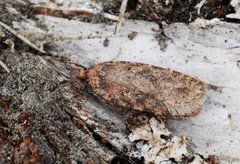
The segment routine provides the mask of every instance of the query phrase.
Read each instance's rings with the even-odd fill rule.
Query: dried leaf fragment
[[[206,92],[207,88],[205,83],[189,76],[169,69],[162,68],[151,65],[138,63],[118,61],[110,61],[112,62],[107,62],[96,65],[86,71],[86,76],[90,89],[93,91],[94,95],[104,102],[119,107],[132,109],[136,111],[152,113],[162,118],[178,118],[194,116],[198,114],[201,111],[203,103],[206,98]]]
[[[128,137],[130,141],[136,144],[137,150],[130,154],[134,157],[140,159],[144,159],[144,164],[168,164],[172,163],[191,164],[220,164],[219,158],[214,155],[210,155],[206,158],[199,154],[189,152],[187,147],[188,145],[186,136],[176,136],[170,132],[166,126],[165,126],[164,122],[153,117],[148,119],[148,123],[146,120],[145,124],[131,130],[131,132]]]

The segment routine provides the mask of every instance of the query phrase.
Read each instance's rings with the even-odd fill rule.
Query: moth
[[[203,104],[206,99],[207,85],[202,81],[179,72],[147,64],[122,61],[111,61],[98,64],[80,73],[82,78],[86,79],[87,85],[95,96],[102,101],[107,104],[140,112],[150,113],[162,119],[175,118],[182,118],[194,116],[200,113],[203,107]]]

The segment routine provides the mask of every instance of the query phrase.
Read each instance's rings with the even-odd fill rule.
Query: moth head
[[[80,71],[76,76],[77,79],[82,80],[86,80],[87,76],[86,75],[87,71],[85,70],[80,70]]]

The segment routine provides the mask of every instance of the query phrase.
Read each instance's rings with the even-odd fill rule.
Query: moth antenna
[[[69,61],[68,63],[75,65],[77,67],[79,67],[85,70],[88,69],[86,67],[78,63],[73,62]]]

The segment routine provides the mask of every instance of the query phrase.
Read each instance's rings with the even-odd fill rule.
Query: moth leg
[[[80,80],[86,79],[86,72],[87,68],[84,66],[80,64],[75,62],[69,61],[68,63],[80,68],[82,69],[78,72],[80,73],[75,74],[75,77]]]

